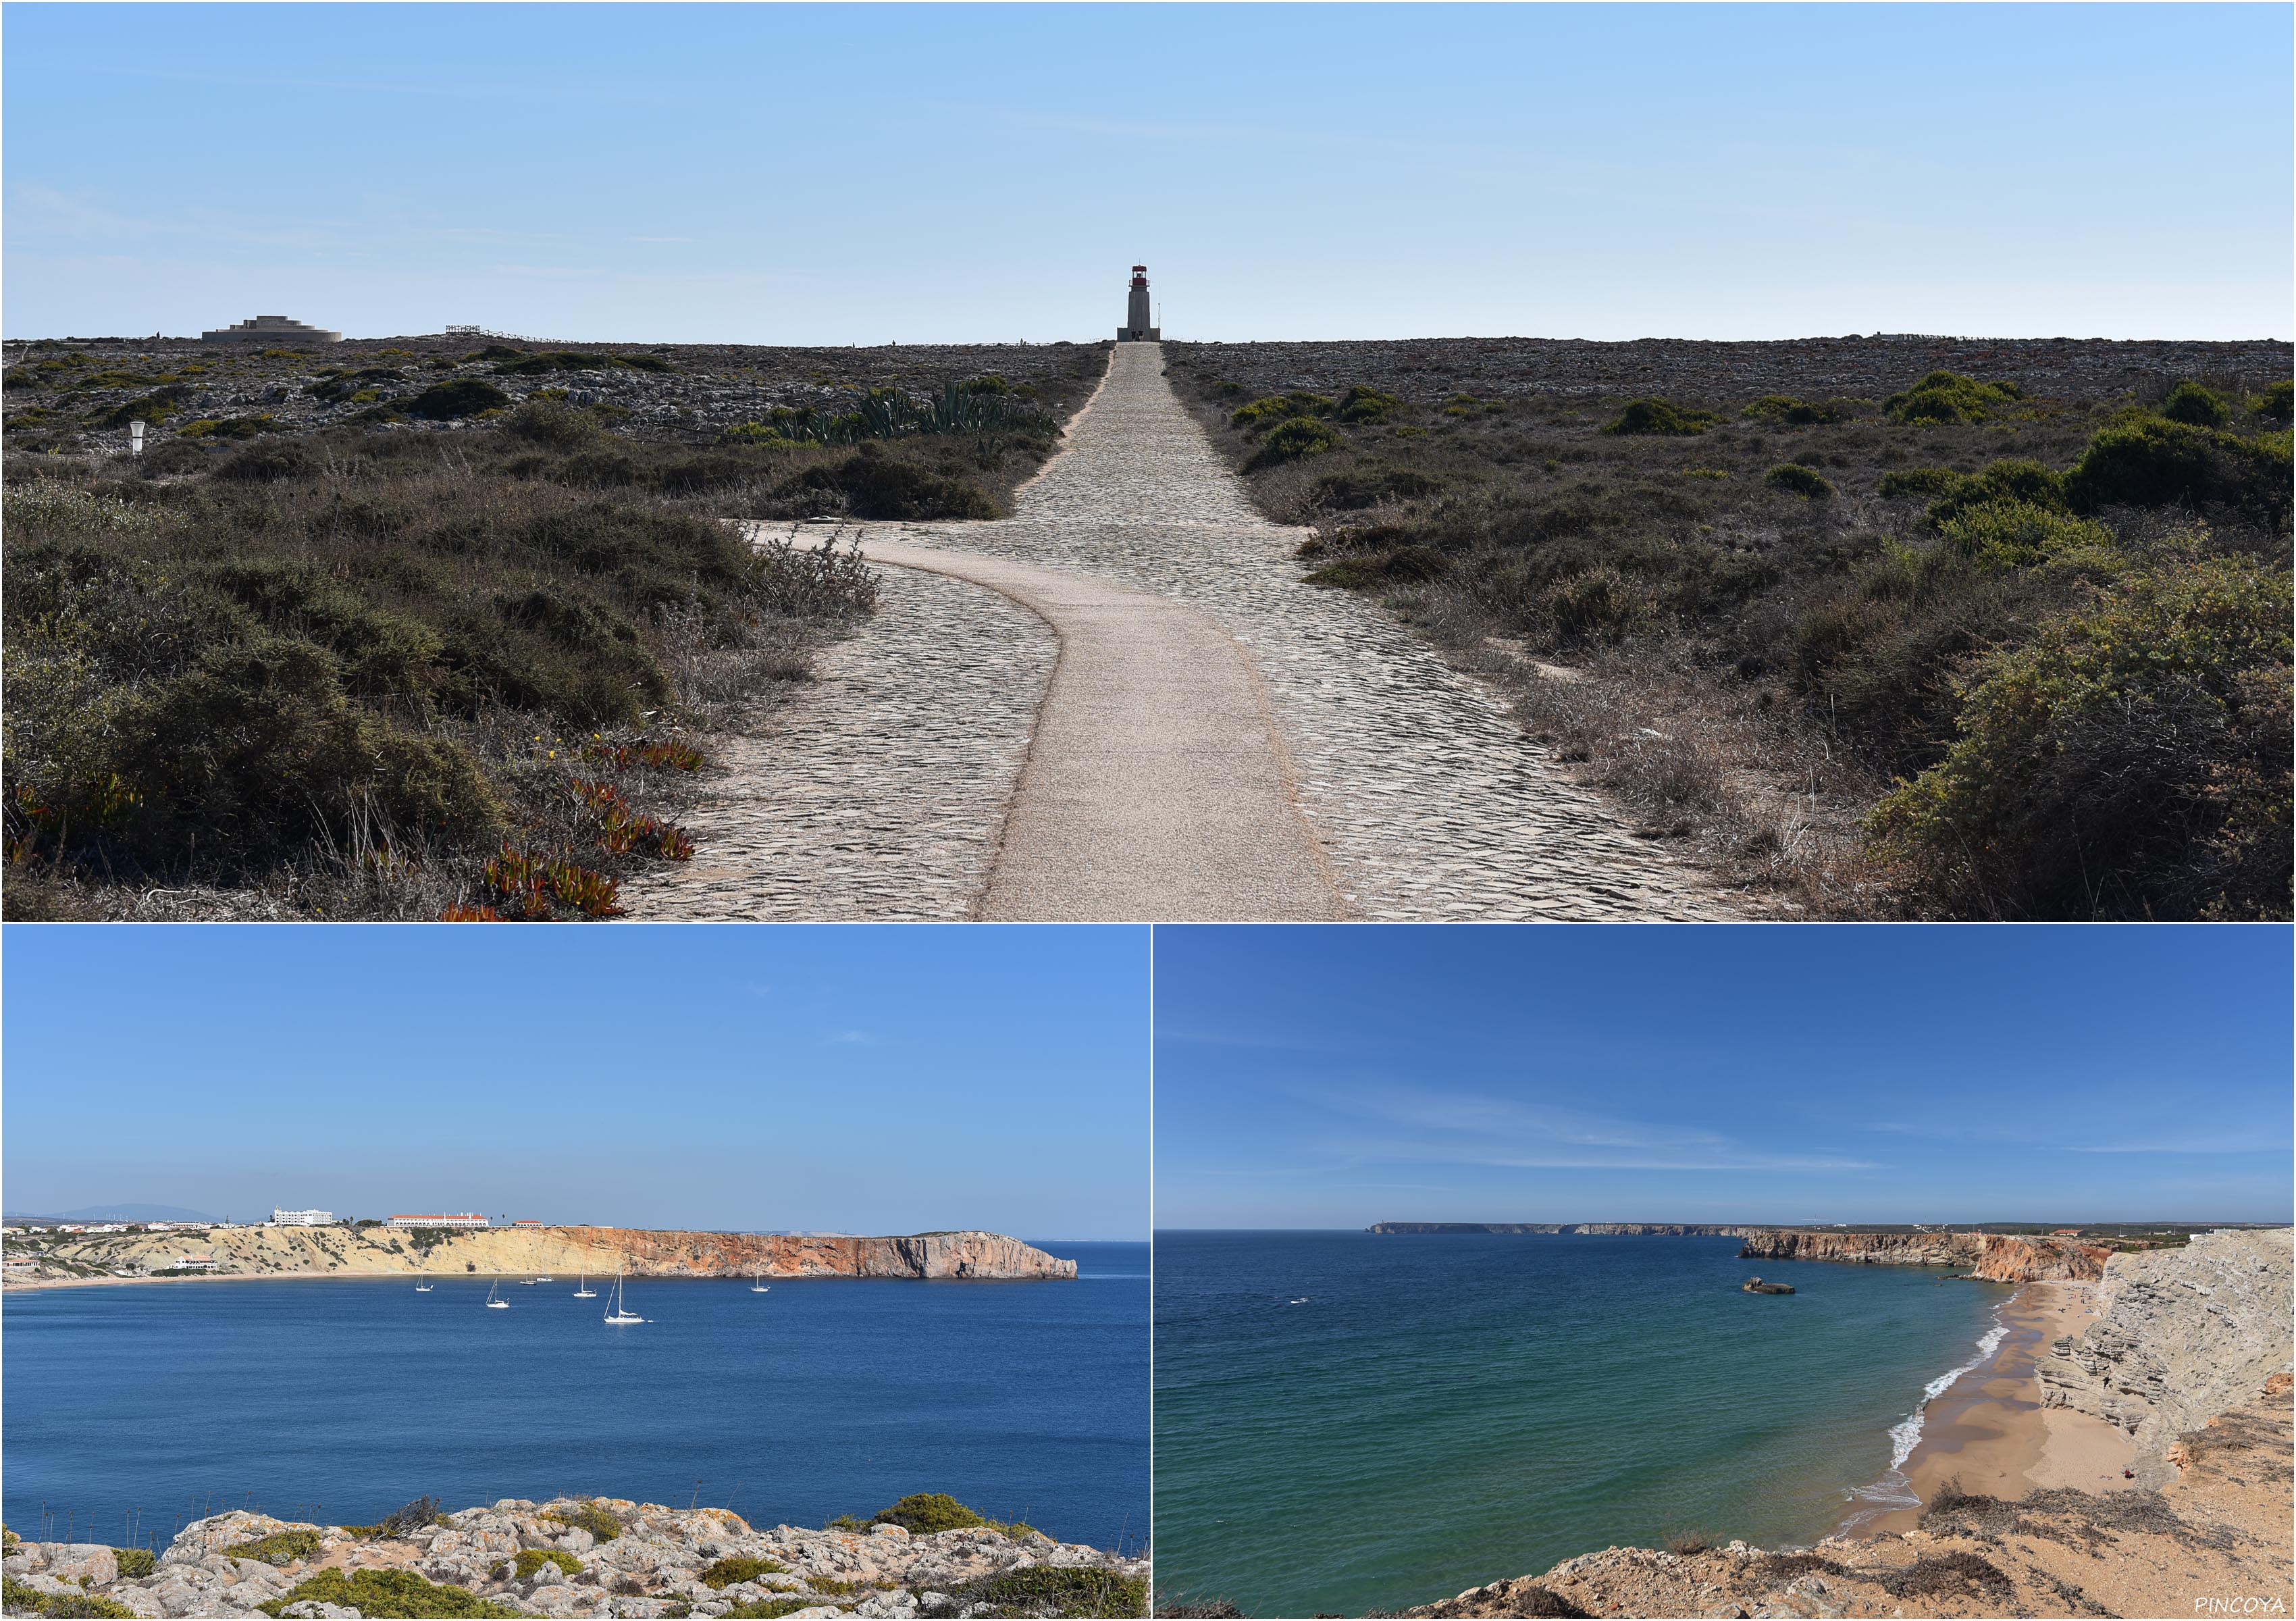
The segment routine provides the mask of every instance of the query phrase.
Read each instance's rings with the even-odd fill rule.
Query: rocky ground
[[[398,408],[433,385],[470,378],[504,392],[512,406],[545,392],[607,408],[618,433],[647,440],[714,440],[723,429],[767,417],[775,407],[840,412],[872,388],[896,387],[920,393],[994,372],[1061,417],[1075,407],[1097,379],[1105,345],[942,345],[796,349],[730,345],[605,345],[426,335],[286,348],[168,339],[48,340],[6,345],[5,424],[12,448],[126,448],[126,407],[147,400],[153,442],[184,437],[226,443],[230,432],[196,432],[197,424],[260,423],[262,432],[292,433],[368,423],[406,432],[461,432],[468,424],[410,419]],[[556,369],[529,369],[537,357],[561,358]]]
[[[890,1522],[824,1531],[782,1526],[759,1531],[726,1509],[679,1510],[621,1499],[508,1500],[439,1517],[402,1535],[376,1527],[324,1526],[238,1510],[194,1522],[179,1533],[147,1575],[122,1575],[119,1551],[101,1545],[12,1542],[5,1561],[9,1614],[57,1613],[163,1617],[464,1615],[574,1617],[788,1617],[799,1618],[1142,1614],[1147,1561],[1057,1541],[1025,1526],[964,1528],[917,1535]],[[398,1600],[365,1609],[305,1593],[379,1594],[397,1588]],[[94,1598],[117,1607],[66,1609]],[[462,1594],[428,1593],[414,1581]]]

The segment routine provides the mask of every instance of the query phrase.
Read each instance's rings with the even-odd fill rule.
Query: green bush
[[[775,492],[782,499],[799,498],[809,491],[840,495],[853,515],[870,519],[914,521],[936,518],[992,519],[1000,515],[994,500],[977,482],[940,473],[880,453],[875,446],[865,444],[841,462],[815,465],[784,481]]]
[[[1789,463],[1773,466],[1766,472],[1763,481],[1765,486],[1807,499],[1830,499],[1837,493],[1834,486],[1818,473],[1805,466]]]
[[[497,424],[496,431],[514,439],[560,451],[578,449],[600,440],[605,432],[595,415],[560,400],[534,399],[521,405]]]
[[[581,1574],[581,1560],[570,1551],[555,1548],[523,1550],[517,1555],[515,1560],[505,1567],[514,1579],[524,1581],[532,1578],[545,1564],[554,1564],[569,1578]]]
[[[1941,369],[1930,372],[1908,390],[1891,396],[1883,403],[1883,416],[1894,423],[1911,424],[1950,425],[1981,422],[2022,399],[2021,391],[2013,383],[1983,383]]]
[[[2188,380],[2177,384],[2161,407],[2159,414],[2169,420],[2204,428],[2222,428],[2231,421],[2232,412],[2228,405],[2218,396],[2201,384]]]
[[[151,1548],[115,1548],[114,1551],[120,1578],[134,1580],[151,1576],[157,1568],[157,1555]]]
[[[279,1598],[257,1606],[263,1613],[277,1618],[288,1606],[308,1600],[358,1609],[365,1616],[403,1617],[513,1617],[522,1612],[489,1601],[459,1586],[434,1584],[411,1570],[365,1568],[347,1576],[340,1568],[330,1568],[315,1573]]]
[[[1776,425],[1824,425],[1853,420],[1861,407],[1871,409],[1871,402],[1847,399],[1832,399],[1822,401],[1808,401],[1780,394],[1760,396],[1744,407],[1743,416]]]
[[[1956,490],[1970,476],[1946,468],[1919,468],[1884,472],[1877,482],[1877,493],[1883,499],[1931,501]]]
[[[2248,401],[2248,409],[2261,420],[2284,428],[2290,426],[2292,420],[2292,383],[2284,380],[2274,383]]]
[[[1940,761],[1880,802],[1867,820],[1874,849],[1968,912],[2001,917],[2288,917],[2290,909],[2290,575],[2248,557],[2228,555],[2130,574],[2087,605],[2048,621],[2032,642],[1986,654],[1969,685],[1956,740]]]
[[[1688,436],[1702,434],[1723,419],[1718,414],[1678,407],[1661,399],[1644,398],[1630,401],[1619,416],[1603,431],[1611,434],[1628,436]]]
[[[570,1509],[554,1509],[543,1511],[538,1518],[587,1531],[597,1543],[610,1543],[621,1535],[625,1528],[623,1523],[613,1512],[594,1500],[584,1499]]]
[[[299,1529],[275,1533],[263,1538],[227,1547],[220,1551],[225,1557],[249,1559],[278,1567],[316,1557],[320,1551],[323,1539],[316,1530]]]
[[[0,1578],[0,1607],[9,1615],[32,1615],[56,1617],[134,1617],[137,1612],[115,1600],[92,1594],[46,1594],[12,1577]]]
[[[962,1605],[980,1611],[1078,1617],[1144,1617],[1149,1612],[1145,1579],[1094,1568],[1035,1566],[991,1575],[972,1582],[949,1596]]]
[[[758,1600],[731,1608],[723,1612],[723,1621],[771,1621],[817,1605],[819,1600],[808,1594],[795,1594]]]
[[[1323,416],[1332,414],[1337,407],[1330,398],[1301,391],[1259,399],[1230,414],[1230,425],[1252,432],[1274,423],[1285,423],[1293,418]]]
[[[721,1590],[728,1586],[752,1581],[763,1575],[785,1573],[786,1567],[773,1559],[737,1556],[721,1559],[700,1572],[698,1579],[713,1589]]]
[[[1309,417],[1300,416],[1285,421],[1270,431],[1259,451],[1245,464],[1248,471],[1327,453],[1340,448],[1342,442],[1339,434],[1328,426]]]
[[[2035,461],[2010,459],[1994,462],[1974,475],[1950,474],[1925,510],[1924,522],[1934,527],[1942,524],[1968,508],[2011,502],[2060,512],[2068,511],[2062,477]]]
[[[431,386],[405,403],[404,408],[412,416],[434,420],[449,420],[472,416],[483,411],[504,409],[512,403],[511,395],[480,378],[458,378]]]
[[[1399,398],[1382,392],[1365,384],[1350,385],[1338,403],[1336,412],[1340,420],[1352,424],[1368,424],[1382,422],[1402,408],[1404,403]]]
[[[2247,438],[2151,416],[2135,416],[2100,429],[2064,479],[2065,498],[2076,511],[2093,512],[2112,505],[2144,507],[2220,505],[2245,508],[2284,525],[2289,509],[2291,466],[2289,439],[2285,433]]]
[[[622,366],[655,374],[672,373],[676,369],[673,362],[664,356],[649,353],[634,353],[617,356],[613,358]]]
[[[988,1521],[947,1493],[911,1493],[874,1515],[870,1523],[897,1525],[914,1535],[930,1535],[943,1531],[984,1526]]]
[[[2100,524],[2070,516],[2059,510],[2016,499],[2001,499],[1961,508],[1938,526],[1944,542],[1965,555],[1990,568],[2025,567],[2079,551],[2093,552],[2101,559],[2112,552],[2116,541],[2112,532]]]
[[[1644,592],[1615,566],[1601,564],[1554,581],[1544,594],[1543,606],[1556,641],[1562,644],[1614,643],[1622,639],[1645,615],[1649,608]]]

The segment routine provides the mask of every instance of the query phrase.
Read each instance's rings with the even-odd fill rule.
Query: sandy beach
[[[2134,1445],[2118,1428],[2101,1419],[2062,1408],[2043,1409],[2034,1363],[2059,1337],[2077,1336],[2097,1319],[2096,1286],[2086,1283],[2043,1282],[2026,1285],[2001,1312],[2005,1336],[1991,1358],[1967,1373],[1927,1405],[1923,1433],[1903,1471],[1914,1493],[1927,1505],[1948,1482],[1957,1481],[1964,1491],[2013,1500],[2037,1487],[2069,1486],[2096,1493],[2135,1486],[2122,1473],[2134,1459]],[[1923,1510],[1916,1505],[1874,1515],[1869,1507],[1847,1516],[1843,1528],[1862,1535],[1914,1530]]]

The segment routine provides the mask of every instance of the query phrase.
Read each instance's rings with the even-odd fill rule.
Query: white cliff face
[[[2061,1338],[2037,1366],[2045,1406],[2062,1406],[2106,1419],[2131,1435],[2146,1466],[2155,1469],[2175,1437],[2249,1397],[2274,1374],[2288,1372],[2296,1361],[2292,1341],[2292,1304],[2296,1303],[2296,1246],[2290,1229],[2203,1233],[2182,1249],[2116,1255],[2106,1268],[2100,1295],[2101,1318],[2078,1338]]]

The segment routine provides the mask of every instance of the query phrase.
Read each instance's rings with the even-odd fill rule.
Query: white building
[[[420,1227],[468,1229],[484,1229],[489,1224],[488,1216],[480,1214],[465,1213],[447,1214],[394,1214],[388,1219],[386,1226],[398,1228],[415,1228]]]
[[[269,1226],[311,1226],[332,1224],[335,1219],[332,1213],[324,1210],[310,1210],[291,1211],[275,1208]]]

